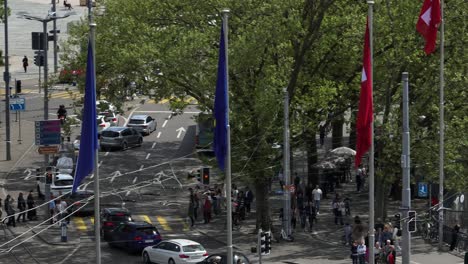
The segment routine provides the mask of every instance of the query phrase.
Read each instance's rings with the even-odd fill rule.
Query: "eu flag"
[[[216,122],[214,133],[214,140],[213,145],[219,168],[224,172],[225,165],[225,161],[227,152],[227,148],[228,110],[228,96],[227,69],[227,65],[224,32],[222,27],[221,32],[219,51],[218,67],[216,88],[215,95],[214,110],[214,114]]]
[[[80,148],[74,180],[72,192],[73,194],[84,178],[93,172],[95,160],[95,156],[98,146],[97,138],[96,109],[95,82],[95,75],[93,53],[91,42],[89,40],[88,46],[86,77],[84,101],[81,132]]]

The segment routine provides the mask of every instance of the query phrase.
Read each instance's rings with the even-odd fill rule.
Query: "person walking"
[[[354,241],[351,246],[351,254],[352,264],[359,264],[358,261],[358,252],[357,250],[358,246],[357,242]]]
[[[314,204],[309,201],[308,201],[306,206],[305,207],[305,214],[307,219],[309,223],[309,232],[313,232],[313,227],[314,221],[317,222],[316,215],[316,210]]]
[[[314,199],[315,207],[317,215],[319,215],[320,207],[320,203],[322,196],[322,191],[319,187],[319,185],[316,185],[316,188],[312,191],[313,199]]]
[[[367,249],[365,243],[364,239],[362,239],[357,247],[357,253],[359,262],[357,263],[362,264],[366,264],[365,257]]]
[[[15,214],[12,204],[14,202],[10,195],[8,194],[6,197],[4,204],[4,207],[7,214],[8,222],[7,221],[7,226],[11,226],[16,227],[15,218],[14,214]]]
[[[458,238],[458,234],[460,230],[460,226],[457,224],[456,224],[453,229],[452,232],[452,236],[450,246],[450,251],[453,251],[455,248],[457,244]]]
[[[344,232],[345,244],[347,246],[351,245],[352,235],[352,228],[351,226],[347,221],[344,228]]]
[[[17,222],[20,222],[21,217],[23,218],[23,222],[26,222],[26,212],[25,214],[26,206],[26,202],[23,196],[23,193],[20,192],[18,196],[17,203],[17,207],[20,212],[20,213],[17,218]]]
[[[361,164],[356,172],[356,184],[357,192],[360,192],[361,190],[362,181],[363,177],[363,169]]]
[[[211,218],[211,214],[212,204],[210,195],[207,193],[205,196],[204,206],[203,207],[204,223],[207,224],[210,222]]]
[[[55,213],[56,209],[56,204],[54,199],[53,201],[53,196],[52,196],[50,201],[49,202],[50,223],[53,224],[55,223],[56,217]]]
[[[245,198],[244,202],[245,204],[246,212],[249,213],[251,212],[251,204],[253,201],[254,197],[252,191],[248,188],[250,187],[246,187],[245,194]]]
[[[191,222],[191,226],[192,228],[195,224],[195,216],[194,218],[196,208],[195,207],[195,203],[196,203],[195,199],[195,195],[193,189],[191,188],[189,188],[190,193],[189,198],[188,215],[189,218]]]
[[[27,67],[29,66],[28,61],[28,60],[27,56],[24,56],[24,59],[23,57],[22,62],[25,74],[27,71]]]
[[[28,220],[37,220],[37,213],[35,208],[35,203],[33,195],[33,190],[30,190],[30,191],[27,197],[27,205],[28,209],[27,216]]]

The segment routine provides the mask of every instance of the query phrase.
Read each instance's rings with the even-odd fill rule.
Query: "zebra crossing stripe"
[[[152,222],[150,218],[146,215],[142,215],[141,218],[143,218],[143,220],[151,224],[152,224]]]
[[[185,220],[181,218],[177,218],[178,221],[182,223],[183,227],[183,231],[188,231],[190,230],[188,225],[186,221],[183,221]]]
[[[83,219],[84,218],[78,217],[77,218],[73,218],[73,221],[77,230],[82,231],[86,231],[87,229],[86,225]]]
[[[90,220],[92,224],[93,226],[94,224],[94,217],[91,217]]]
[[[157,220],[164,230],[168,231],[172,231],[172,229],[168,224],[168,223],[165,218],[158,216],[157,215]]]

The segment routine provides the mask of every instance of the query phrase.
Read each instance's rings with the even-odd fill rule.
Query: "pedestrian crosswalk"
[[[147,101],[147,103],[152,104],[163,104],[168,103],[170,99],[164,99],[157,101],[155,99],[151,99]],[[189,104],[198,104],[198,102],[195,98],[191,97],[188,97],[184,99],[184,103],[185,102]]]
[[[77,90],[49,90],[49,98],[52,99],[70,99],[77,100],[81,98],[82,97],[81,93]],[[39,92],[39,88],[34,88],[36,89],[22,89],[21,94],[20,92],[19,96],[26,95],[32,95],[30,94],[39,95],[43,95],[43,89],[40,94]],[[5,93],[4,89],[0,89],[0,96],[4,96],[6,94]],[[12,90],[12,95],[15,94],[14,90],[13,92]]]
[[[152,224],[156,226],[159,230],[170,231],[178,230],[187,231],[189,230],[189,226],[185,220],[181,217],[167,216],[160,216],[138,215],[132,215],[132,218],[136,221],[144,221]],[[69,227],[72,231],[74,229],[80,232],[86,232],[94,230],[94,217],[83,217],[75,216],[71,218]]]

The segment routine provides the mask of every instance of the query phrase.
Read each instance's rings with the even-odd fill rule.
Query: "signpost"
[[[18,139],[18,143],[21,144],[21,118],[20,113],[25,110],[25,98],[22,98],[18,97],[16,98],[12,98],[9,100],[9,104],[10,110],[15,111],[16,111],[19,123],[18,125],[19,130]]]
[[[428,184],[424,182],[418,182],[418,197],[423,198],[429,197],[428,196]]]
[[[41,154],[54,154],[58,153],[59,149],[59,147],[57,146],[40,146],[38,149],[38,153]]]
[[[36,121],[35,124],[35,145],[60,145],[61,143],[61,124],[60,120],[45,120],[41,121]]]

